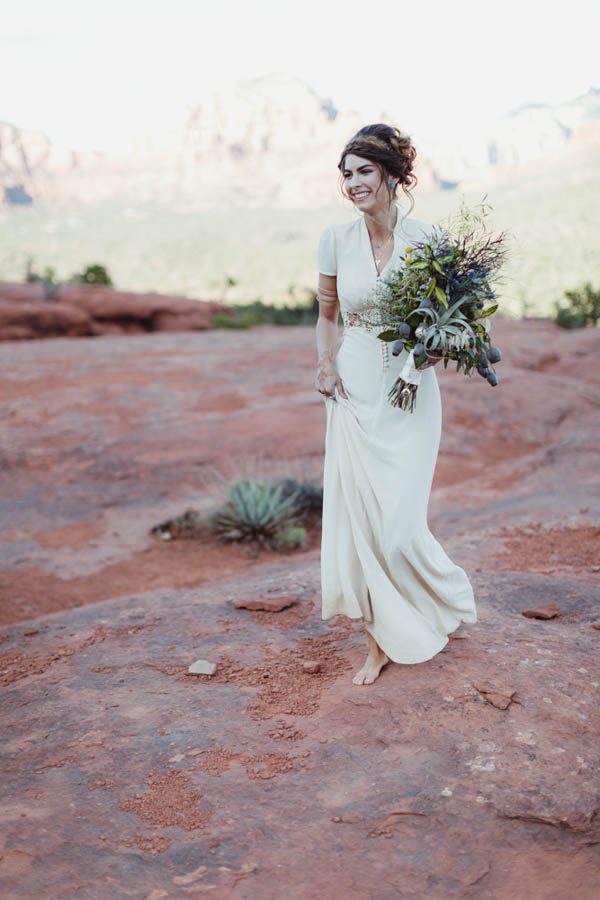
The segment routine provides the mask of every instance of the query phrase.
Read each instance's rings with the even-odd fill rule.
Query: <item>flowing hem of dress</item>
[[[396,653],[386,648],[387,640],[375,635],[373,631],[372,623],[364,622],[365,628],[377,642],[380,647],[390,660],[399,664],[416,664],[430,660],[438,654],[447,644],[449,640],[449,635],[455,632],[461,624],[475,624],[478,620],[477,613],[475,609],[471,611],[466,611],[458,616],[454,626],[444,634],[439,634],[439,641],[432,651],[428,650],[426,654],[413,654],[409,655],[403,654],[403,658],[399,659]],[[333,612],[320,616],[324,621],[339,615],[343,615],[353,620],[364,618],[362,615],[352,615],[348,613],[340,612]]]

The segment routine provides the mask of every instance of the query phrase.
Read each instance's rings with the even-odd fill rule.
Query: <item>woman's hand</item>
[[[423,364],[417,367],[417,370],[420,371],[432,366],[436,365],[443,357],[442,351],[433,350],[435,351],[428,351],[428,360]]]
[[[336,388],[342,397],[349,399],[341,379],[330,356],[325,354],[319,364],[314,384],[316,390],[320,392],[323,396],[335,399],[334,395]]]

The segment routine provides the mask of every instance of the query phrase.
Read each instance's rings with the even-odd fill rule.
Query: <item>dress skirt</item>
[[[391,660],[400,663],[417,663],[430,659],[442,649],[461,622],[477,622],[473,590],[465,571],[450,559],[428,528],[427,510],[441,436],[441,397],[434,367],[423,370],[413,413],[391,406],[387,396],[408,355],[406,351],[394,358],[390,344],[380,341],[372,331],[358,326],[347,326],[335,363],[349,399],[336,392],[335,398],[325,398],[326,422],[321,559],[322,620],[340,614],[364,620],[365,627]]]

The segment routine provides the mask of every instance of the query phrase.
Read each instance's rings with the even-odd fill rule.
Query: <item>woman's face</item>
[[[345,189],[357,208],[363,211],[370,212],[380,207],[387,207],[388,197],[380,171],[374,163],[362,157],[349,153],[345,158],[342,171]]]

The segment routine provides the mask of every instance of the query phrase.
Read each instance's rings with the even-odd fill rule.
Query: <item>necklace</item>
[[[392,230],[386,239],[382,242],[378,242],[372,239],[370,232],[369,232],[367,227],[372,248],[373,248],[375,261],[378,270],[381,262],[383,248],[384,248],[394,234],[394,230]]]
[[[381,259],[383,249],[393,235],[393,230],[385,241],[381,243],[377,243],[372,240],[372,246],[377,249],[374,255],[376,264],[379,266]]]

